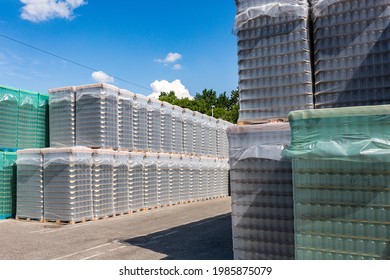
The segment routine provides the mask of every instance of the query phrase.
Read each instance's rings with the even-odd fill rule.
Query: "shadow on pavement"
[[[233,259],[232,230],[231,215],[230,213],[206,219],[192,223],[172,228],[151,234],[122,241],[122,242],[147,249],[167,255],[164,259],[171,260],[228,260]]]

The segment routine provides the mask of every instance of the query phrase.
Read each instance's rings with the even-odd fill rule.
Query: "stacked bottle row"
[[[291,161],[281,157],[281,153],[290,141],[290,129],[288,123],[269,123],[267,124],[232,127],[228,129],[229,149],[230,156],[229,161],[231,167],[230,176],[232,199],[232,215],[234,259],[294,259],[294,227],[292,174]]]
[[[110,148],[118,148],[136,151],[161,152],[168,153],[183,153],[189,155],[205,156],[227,158],[227,144],[226,128],[231,124],[225,121],[216,119],[196,112],[153,99],[105,84],[89,85],[54,89],[50,91],[50,147],[80,146]]]
[[[293,168],[296,254],[296,259],[390,259],[389,249],[390,243],[390,191],[389,184],[390,152],[388,142],[390,132],[388,128],[390,105],[371,106],[297,111],[290,114],[291,136],[291,146],[283,153],[292,158]]]
[[[15,210],[16,206],[15,201],[16,195],[15,197],[16,187],[16,172],[15,168],[16,154],[15,152],[0,152],[0,219],[5,219],[11,217],[15,215]]]
[[[174,154],[115,151],[107,149],[99,149],[95,150],[84,147],[69,147],[65,148],[30,149],[19,151],[17,163],[18,173],[17,206],[16,213],[17,217],[34,219],[73,222],[88,220],[155,207],[224,196],[228,195],[228,175],[229,165],[226,160],[217,158],[181,156]]]
[[[48,144],[48,122],[47,124],[48,95],[35,92],[26,91],[3,86],[0,86],[0,110],[2,114],[2,121],[0,124],[0,148],[3,149],[34,148],[45,148]]]
[[[313,0],[314,35],[315,91],[315,98],[316,108],[325,108],[385,104],[390,103],[390,47],[390,13],[388,0],[341,0],[337,1],[321,0]]]
[[[236,0],[237,14],[235,20],[235,27],[238,39],[238,55],[240,102],[239,121],[253,123],[270,119],[286,118],[289,112],[295,110],[313,108],[313,93],[309,33],[309,9],[307,1],[296,0],[284,1],[267,0],[257,1],[242,1]]]

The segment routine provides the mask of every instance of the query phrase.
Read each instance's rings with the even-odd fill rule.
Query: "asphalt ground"
[[[177,260],[226,260],[233,259],[231,220],[231,202],[230,197],[172,206],[82,223],[70,224],[41,223],[37,221],[20,221],[9,219],[0,221],[0,260],[50,260],[54,259],[65,260],[158,260],[162,259]]]

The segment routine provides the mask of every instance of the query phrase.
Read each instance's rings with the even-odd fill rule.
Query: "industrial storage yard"
[[[0,125],[0,169],[1,183],[0,234],[4,242],[0,246],[0,259],[120,259],[309,260],[390,260],[390,254],[390,129],[390,75],[390,1],[322,0],[235,0],[236,8],[234,31],[237,37],[238,76],[237,125],[215,117],[211,103],[211,116],[105,83],[75,85],[50,89],[47,94],[0,86],[0,107],[4,120]]]

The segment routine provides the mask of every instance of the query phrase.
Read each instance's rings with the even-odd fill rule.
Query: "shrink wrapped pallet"
[[[129,171],[129,205],[130,211],[137,211],[145,207],[144,198],[144,190],[143,171],[144,153],[134,152],[130,152]]]
[[[16,217],[21,218],[38,220],[42,221],[44,218],[44,202],[43,167],[43,156],[40,149],[27,149],[17,151],[17,178],[16,207]]]
[[[147,135],[148,151],[154,152],[158,153],[161,149],[161,125],[162,127],[161,118],[161,106],[162,102],[156,99],[151,98],[148,100],[147,113]]]
[[[201,120],[202,128],[201,133],[202,137],[201,148],[201,155],[207,156],[211,156],[211,133],[210,120],[209,116],[203,114],[200,116]]]
[[[158,204],[159,206],[163,206],[172,204],[171,199],[171,195],[169,169],[170,158],[169,154],[165,154],[161,153],[158,156],[157,178],[158,182]]]
[[[19,106],[18,115],[17,132],[18,130],[17,147],[20,148],[35,148],[36,146],[37,116],[39,100],[39,94],[35,92],[25,91],[20,91],[19,96]]]
[[[193,130],[193,136],[192,134],[193,140],[193,153],[191,154],[200,155],[204,155],[203,153],[205,148],[204,147],[205,140],[203,138],[207,136],[203,134],[205,131],[203,125],[203,116],[202,114],[198,112],[194,112],[193,117],[193,121],[194,125]]]
[[[91,220],[93,216],[92,181],[92,150],[81,147],[74,147],[72,148],[48,148],[42,150],[44,168],[43,172],[44,192],[44,219],[50,221],[78,222],[85,220]]]
[[[114,215],[115,214],[114,205],[114,177],[115,153],[113,150],[105,149],[98,149],[93,151],[92,157],[93,161],[92,170],[92,181],[93,203],[93,208],[94,218],[98,219]]]
[[[194,112],[188,109],[183,109],[184,122],[183,137],[183,144],[184,154],[190,155],[192,154],[196,154],[196,149],[195,145],[197,145],[196,140],[197,142],[196,136],[196,132],[202,133],[197,130],[195,121],[194,116]]]
[[[172,113],[173,106],[170,104],[166,102],[162,102],[160,110],[161,114],[161,123],[160,121],[161,136],[159,141],[161,142],[161,146],[159,152],[161,152],[168,153],[173,152],[172,146],[173,138],[173,111]]]
[[[180,168],[180,176],[179,181],[180,179],[180,202],[184,202],[185,203],[191,201],[190,182],[191,161],[189,156],[181,156],[180,161],[181,161]]]
[[[140,151],[146,151],[148,147],[147,121],[147,115],[148,117],[147,109],[147,105],[148,99],[142,95],[136,94],[134,99],[133,122],[133,139],[134,149]]]
[[[313,108],[313,91],[309,36],[309,10],[307,1],[278,1],[236,1],[237,9],[235,20],[235,28],[238,38],[238,53],[240,105],[239,122],[248,123],[258,123],[268,119],[274,119],[287,118],[288,113],[293,110]]]
[[[15,216],[16,210],[16,152],[0,152],[0,219],[3,219]]]
[[[47,94],[43,94],[39,93],[38,99],[37,118],[36,140],[36,143],[35,148],[41,148],[48,147],[49,145],[49,103],[48,105],[49,95]]]
[[[62,88],[58,88],[49,90],[49,131],[50,147],[57,147],[76,146],[76,105],[75,94],[76,90],[75,87],[66,87]]]
[[[288,123],[268,123],[268,124],[245,126],[236,126],[228,128],[229,146],[230,179],[232,198],[232,219],[234,259],[294,259],[294,231],[293,194],[291,162],[281,155],[283,150],[290,142],[290,129]]]
[[[144,200],[145,208],[153,208],[158,206],[158,189],[157,170],[157,166],[158,162],[157,161],[158,153],[146,153],[144,158],[143,169],[144,196]]]
[[[113,186],[114,208],[114,214],[121,214],[128,213],[130,209],[129,204],[129,174],[130,176],[129,167],[129,160],[130,154],[126,151],[119,151],[114,153],[115,159],[114,163]]]
[[[214,157],[218,157],[217,150],[217,121],[215,118],[211,117],[209,117],[210,132],[209,137],[210,148],[209,151],[210,156]]]
[[[289,116],[292,134],[291,141],[291,147],[284,152],[287,156],[292,157],[293,167],[295,222],[296,259],[390,259],[389,249],[390,239],[390,210],[389,174],[390,162],[390,131],[388,127],[390,120],[390,105],[385,105],[328,109],[307,110],[292,112]]]
[[[390,18],[390,0],[313,0],[314,50],[315,78],[315,100],[316,108],[327,108],[385,104],[390,103]]]
[[[172,204],[176,204],[180,202],[180,191],[181,183],[180,178],[181,162],[180,155],[173,154],[170,156],[169,171],[170,192],[170,195],[172,203]]]
[[[184,127],[185,129],[183,110],[184,109],[178,106],[173,106],[172,111],[172,152],[177,153],[183,153]]]
[[[196,156],[195,156],[190,157],[191,164],[190,162],[191,167],[190,172],[190,196],[192,201],[196,201],[200,199],[200,167],[201,169],[200,161],[200,157]]]
[[[118,108],[118,126],[119,148],[131,150],[133,149],[133,121],[134,93],[123,89],[119,89]]]
[[[0,148],[16,148],[17,146],[18,118],[19,90],[10,87],[0,86],[0,111],[2,115],[2,120],[0,124]]]
[[[119,144],[118,139],[118,96],[119,90],[117,87],[105,84],[95,84],[91,85],[85,85],[76,87],[76,146],[83,146],[101,148],[118,148]]]

